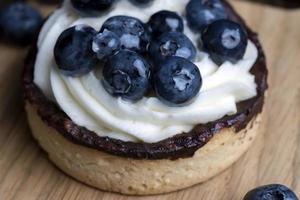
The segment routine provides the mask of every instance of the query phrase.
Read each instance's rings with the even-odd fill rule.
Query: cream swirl
[[[195,63],[199,68],[203,78],[203,85],[199,94],[193,103],[183,107],[170,107],[161,102],[157,97],[145,97],[137,103],[130,103],[111,96],[104,89],[101,82],[101,66],[97,66],[95,70],[86,75],[77,78],[67,77],[61,74],[57,68],[54,59],[53,52],[54,46],[58,37],[62,31],[71,26],[82,24],[86,24],[91,26],[98,30],[106,19],[115,15],[128,15],[136,17],[146,22],[152,14],[160,10],[165,9],[178,12],[184,16],[184,8],[189,0],[156,0],[151,6],[144,9],[135,6],[124,0],[117,3],[111,12],[104,16],[93,18],[81,18],[70,6],[68,1],[48,19],[40,34],[38,44],[38,52],[35,65],[34,78],[35,83],[40,87],[47,97],[55,101],[68,116],[76,123],[94,132],[100,136],[107,136],[126,141],[145,142],[154,143],[173,136],[177,134],[190,131],[195,125],[210,122],[222,118],[223,116],[235,114],[237,111],[236,103],[256,96],[256,86],[253,75],[249,72],[256,60],[258,55],[257,49],[253,43],[249,41],[244,58],[235,64],[228,62],[219,67],[214,64],[206,53],[198,52],[197,60]],[[192,33],[186,25],[185,32],[192,41],[196,44],[197,40],[197,35]]]

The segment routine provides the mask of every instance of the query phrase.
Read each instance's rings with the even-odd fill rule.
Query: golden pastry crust
[[[33,135],[48,154],[50,159],[61,169],[66,173],[78,180],[95,187],[103,190],[132,195],[144,195],[165,193],[185,188],[207,180],[224,170],[237,161],[242,154],[249,148],[255,138],[259,133],[259,127],[262,117],[262,113],[253,118],[248,124],[246,128],[237,133],[231,128],[224,128],[219,132],[204,146],[196,151],[193,157],[176,159],[176,160],[163,159],[157,160],[140,160],[116,156],[90,148],[72,143],[53,128],[43,122],[37,112],[36,107],[28,102],[26,102],[26,108],[28,119]]]

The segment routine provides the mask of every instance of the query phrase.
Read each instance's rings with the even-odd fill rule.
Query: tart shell
[[[29,102],[36,107],[39,115],[45,123],[54,128],[67,139],[78,144],[111,154],[128,158],[143,159],[175,159],[193,156],[196,151],[201,148],[217,133],[223,129],[231,127],[236,132],[238,132],[246,127],[249,122],[257,115],[262,112],[264,101],[266,91],[268,87],[267,82],[268,73],[265,56],[259,41],[257,35],[249,29],[245,23],[227,2],[223,1],[228,13],[230,19],[244,25],[248,33],[248,37],[256,46],[258,50],[258,58],[250,72],[255,75],[255,81],[257,85],[257,96],[248,100],[237,104],[238,111],[235,115],[223,117],[223,118],[207,124],[200,124],[194,127],[194,129],[187,133],[180,133],[172,137],[156,143],[142,143],[126,142],[106,137],[100,137],[95,133],[77,125],[53,102],[47,99],[42,92],[34,82],[33,72],[36,55],[38,50],[35,43],[31,49],[25,63],[22,85],[25,96],[25,100]]]
[[[67,174],[82,182],[102,190],[132,195],[148,195],[166,193],[182,189],[205,181],[226,169],[236,161],[251,145],[254,139],[259,133],[259,126],[262,118],[262,114],[258,115],[249,122],[246,128],[237,133],[231,128],[224,128],[216,135],[203,147],[197,150],[193,157],[176,159],[177,160],[163,159],[155,160],[126,158],[113,155],[83,146],[74,143],[66,139],[55,129],[45,124],[37,113],[37,108],[30,103],[26,103],[26,109],[30,126],[33,134],[43,149],[47,152],[50,159],[57,166]]]
[[[235,162],[251,145],[254,139],[259,132],[259,126],[263,116],[262,112],[265,98],[265,94],[268,87],[267,82],[268,71],[266,65],[265,56],[256,34],[247,27],[245,23],[227,2],[223,1],[231,20],[235,21],[245,26],[250,40],[257,46],[259,57],[250,72],[255,75],[258,96],[238,104],[238,111],[235,115],[226,117],[207,124],[200,124],[188,133],[182,133],[157,143],[142,143],[126,142],[106,137],[101,137],[97,134],[75,124],[55,103],[48,100],[35,83],[33,75],[35,59],[38,49],[34,44],[26,60],[22,81],[28,120],[34,136],[55,164],[66,173],[83,182],[103,190],[134,195],[144,195],[170,192],[181,189],[203,182],[224,170]]]

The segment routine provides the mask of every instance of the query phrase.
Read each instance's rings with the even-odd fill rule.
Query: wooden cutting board
[[[0,200],[21,199],[94,199],[117,200],[138,199],[183,200],[181,199],[240,200],[248,190],[259,185],[273,183],[281,183],[291,187],[300,197],[300,10],[289,11],[260,5],[242,1],[232,1],[235,7],[247,21],[253,29],[259,33],[267,56],[270,73],[268,98],[265,107],[266,112],[261,132],[250,150],[234,165],[216,177],[205,183],[185,190],[160,196],[142,197],[128,197],[99,191],[76,181],[64,174],[49,161],[46,154],[41,150],[30,134],[23,107],[22,94],[20,87],[20,76],[22,69],[22,61],[26,53],[25,49],[0,44]],[[49,13],[53,7],[42,6],[44,13]]]

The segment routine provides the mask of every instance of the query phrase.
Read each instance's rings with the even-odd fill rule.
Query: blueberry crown
[[[159,99],[171,106],[182,106],[192,101],[200,91],[202,84],[202,78],[198,67],[193,63],[197,54],[197,49],[191,40],[183,33],[184,29],[183,16],[171,11],[163,10],[152,15],[147,23],[131,16],[114,16],[106,20],[99,31],[87,25],[78,25],[67,29],[61,34],[56,43],[54,51],[55,59],[58,67],[65,76],[81,76],[88,73],[101,63],[103,77],[101,81],[107,92],[113,96],[132,102],[136,102],[153,90]],[[208,1],[190,0],[186,7],[186,18],[189,28],[199,35],[199,42],[198,49],[207,53],[217,66],[227,61],[234,63],[243,58],[246,48],[248,39],[247,34],[243,27],[227,18],[227,14],[220,0],[214,0]],[[78,0],[71,0],[73,7],[84,15],[99,15],[113,6],[115,0],[92,0],[88,1]],[[131,0],[137,7],[142,5],[146,8],[153,0]]]

